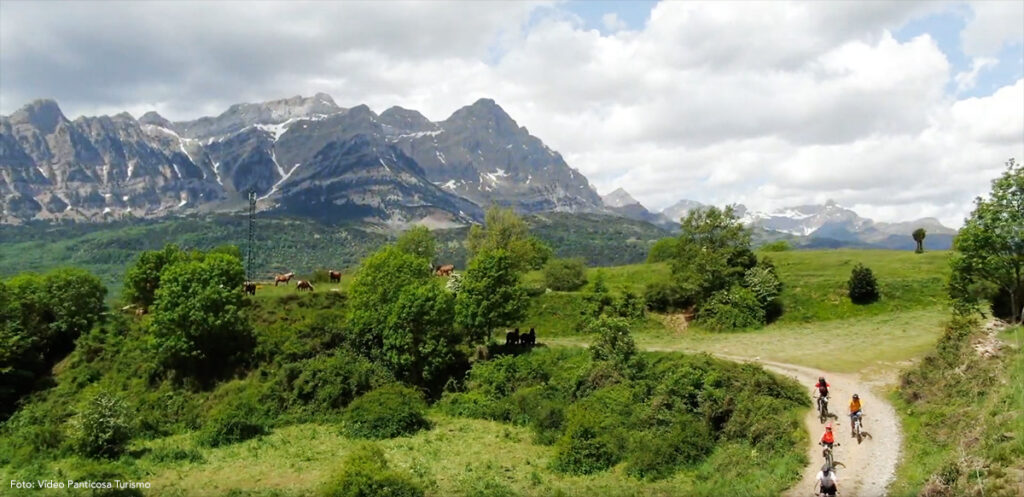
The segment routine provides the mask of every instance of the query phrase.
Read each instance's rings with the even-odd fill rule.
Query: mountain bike
[[[853,416],[852,430],[859,444],[862,440],[862,423],[861,419],[863,416],[863,411]]]
[[[826,422],[829,416],[828,409],[828,396],[817,396],[817,401],[819,416],[819,420],[822,424]]]
[[[833,468],[835,467],[833,454],[833,450],[834,446],[838,446],[842,444],[836,443],[831,446],[822,443],[823,447],[824,445],[823,455],[828,466]]]

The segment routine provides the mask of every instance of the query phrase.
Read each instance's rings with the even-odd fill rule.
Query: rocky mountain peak
[[[31,102],[20,109],[10,116],[13,123],[22,123],[29,124],[38,129],[45,134],[50,134],[54,132],[59,123],[67,121],[56,101],[49,99],[39,99]]]
[[[519,130],[517,123],[493,99],[481,98],[472,104],[461,108],[454,112],[444,123],[457,126],[470,126],[475,128],[514,132]]]
[[[145,124],[163,127],[169,129],[173,129],[173,126],[171,122],[155,111],[149,111],[142,115],[139,119],[140,124]]]
[[[380,116],[380,120],[384,125],[389,126],[400,132],[420,132],[435,130],[438,126],[430,121],[418,111],[407,109],[398,106],[394,106],[384,111]]]
[[[639,202],[621,187],[602,197],[602,199],[605,205],[609,207],[622,207],[634,204],[639,204]]]

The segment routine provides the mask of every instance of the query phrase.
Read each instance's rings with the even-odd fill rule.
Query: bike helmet
[[[828,463],[824,463],[821,469],[822,473],[827,474],[832,470],[831,466]]]
[[[830,423],[826,425],[826,431],[832,431],[832,427],[831,423]]]
[[[818,381],[820,385],[821,383],[823,386],[826,382],[824,377],[819,377]]]
[[[853,393],[853,399],[859,399],[859,395],[855,393],[854,395]]]

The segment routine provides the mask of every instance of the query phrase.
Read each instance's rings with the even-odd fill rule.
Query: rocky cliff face
[[[8,117],[0,117],[0,223],[14,223],[43,219],[101,220],[125,216],[157,216],[192,210],[238,209],[248,191],[257,192],[260,209],[282,210],[320,217],[404,223],[426,217],[437,223],[458,223],[480,218],[482,208],[494,202],[515,207],[524,212],[602,210],[600,199],[583,175],[569,167],[559,155],[514,122],[494,101],[484,99],[457,111],[447,120],[433,123],[416,111],[394,107],[378,116],[365,105],[344,109],[325,94],[259,103],[236,104],[218,116],[174,123],[152,111],[137,119],[125,113],[114,116],[82,117],[70,122],[52,100],[36,100]]]

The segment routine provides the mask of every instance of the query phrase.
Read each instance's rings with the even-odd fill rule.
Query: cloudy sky
[[[975,196],[984,193],[1009,156],[1024,160],[1024,2],[688,2],[318,2],[304,3],[242,2],[28,2],[0,1],[0,113],[9,114],[33,98],[54,97],[68,116],[156,110],[172,120],[219,114],[233,103],[327,92],[344,108],[364,103],[379,112],[394,104],[416,109],[436,121],[483,96],[493,98],[524,126],[562,154],[604,194],[620,185],[653,210],[685,198],[718,204],[740,202],[761,210],[831,199],[881,221],[933,216],[958,227]]]

